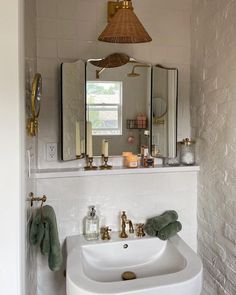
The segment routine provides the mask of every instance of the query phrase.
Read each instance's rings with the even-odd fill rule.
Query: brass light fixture
[[[108,4],[108,24],[104,30],[98,38],[99,41],[107,42],[112,43],[141,43],[148,42],[152,41],[152,39],[147,32],[143,26],[134,12],[131,0],[127,0],[121,1],[118,0],[117,2],[109,1]]]

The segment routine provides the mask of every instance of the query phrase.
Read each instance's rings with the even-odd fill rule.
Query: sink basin
[[[124,295],[128,294],[149,295],[198,295],[201,293],[202,281],[202,264],[200,260],[193,250],[177,235],[166,242],[154,237],[120,239],[117,234],[113,234],[111,241],[86,241],[82,235],[67,238],[67,295],[117,294]],[[122,274],[127,271],[135,274],[136,279],[124,281],[122,278]]]

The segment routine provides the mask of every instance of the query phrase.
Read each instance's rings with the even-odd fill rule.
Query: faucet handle
[[[136,225],[136,235],[137,237],[141,237],[145,236],[144,229],[144,224],[143,223],[139,223],[137,224]]]
[[[112,230],[108,227],[110,226],[106,226],[102,228],[101,235],[102,233],[101,238],[103,240],[110,240],[111,238],[109,232],[110,231],[111,233]]]

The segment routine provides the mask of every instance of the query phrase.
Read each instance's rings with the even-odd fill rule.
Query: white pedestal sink
[[[100,294],[113,295],[117,294],[122,295],[181,295],[198,295],[201,293],[202,281],[202,265],[201,261],[194,251],[177,235],[166,242],[159,239],[151,237],[120,239],[117,234],[113,234],[111,241],[86,241],[83,236],[67,237],[67,295],[89,295]],[[122,281],[122,274],[128,270],[136,274],[136,279],[127,281]]]

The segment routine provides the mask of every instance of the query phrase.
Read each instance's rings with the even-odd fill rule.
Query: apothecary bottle
[[[191,140],[188,137],[181,142],[181,150],[180,154],[181,164],[188,166],[189,165],[194,165],[195,163],[195,141]]]
[[[88,240],[95,240],[99,238],[99,219],[97,215],[96,214],[95,206],[90,206],[89,209],[88,215],[85,220],[85,238]]]

